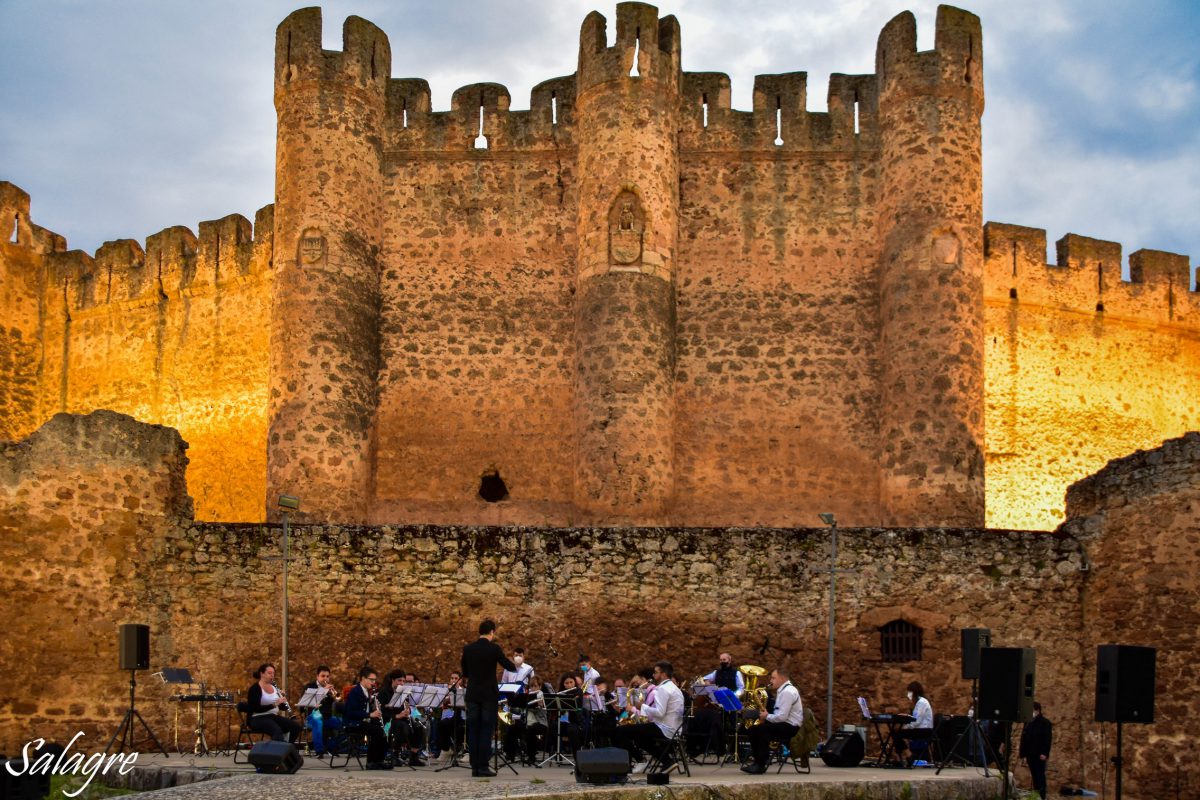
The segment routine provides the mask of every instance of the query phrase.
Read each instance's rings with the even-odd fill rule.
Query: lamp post
[[[833,513],[826,512],[818,515],[822,522],[831,527],[830,577],[828,631],[827,688],[827,714],[826,739],[831,738],[833,731],[834,664],[836,611],[837,539],[838,533],[836,517]]]
[[[281,688],[286,695],[288,684],[288,629],[289,617],[288,594],[289,531],[289,511],[298,511],[301,503],[297,497],[289,495],[280,495],[278,499],[278,505],[282,512],[282,538],[281,549],[282,571],[282,641]]]

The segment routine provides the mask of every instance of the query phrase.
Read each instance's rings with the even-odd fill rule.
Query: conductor
[[[467,680],[466,700],[468,746],[473,777],[494,777],[496,773],[490,769],[491,745],[498,716],[499,696],[496,671],[498,666],[511,671],[516,671],[516,665],[506,657],[502,648],[494,640],[496,625],[492,619],[485,619],[479,626],[479,638],[474,642],[464,646],[461,661],[462,674]]]

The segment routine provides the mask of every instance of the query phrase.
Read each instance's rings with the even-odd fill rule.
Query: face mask
[[[523,663],[523,656],[519,655],[515,655],[513,659],[514,663],[519,666]]]
[[[730,662],[721,662],[720,666],[722,667],[720,668],[726,669],[730,667],[731,666]]]
[[[913,694],[910,690],[908,693],[907,691],[907,698],[911,701],[913,698]]]

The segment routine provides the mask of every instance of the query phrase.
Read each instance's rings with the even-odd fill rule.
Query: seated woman
[[[247,689],[248,723],[251,730],[270,735],[275,741],[288,741],[293,744],[297,741],[303,725],[285,715],[291,711],[282,691],[278,690],[274,684],[275,668],[271,663],[263,663],[252,675],[258,680]]]
[[[907,696],[914,704],[912,714],[914,721],[904,726],[903,733],[898,731],[894,736],[895,755],[911,766],[915,757],[919,756],[923,758],[928,756],[929,743],[932,737],[934,722],[932,707],[925,695],[922,684],[915,680],[907,685]]]

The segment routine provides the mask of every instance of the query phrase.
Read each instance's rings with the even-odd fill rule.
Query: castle
[[[31,221],[28,195],[0,183],[0,219],[15,219],[15,240],[0,247],[5,362],[0,371],[0,437],[18,440],[59,411],[117,410],[178,428],[191,445],[189,481],[200,519],[262,520],[280,491],[302,495],[308,519],[333,521],[549,524],[798,525],[829,509],[849,524],[1051,527],[1060,520],[1064,488],[1113,457],[1200,426],[1200,305],[1186,257],[1145,250],[1130,255],[1131,282],[1121,281],[1121,246],[1070,234],[1058,242],[1058,265],[1044,265],[1045,232],[983,222],[980,123],[984,102],[980,22],[969,12],[940,8],[933,51],[917,52],[913,15],[898,15],[879,36],[876,75],[832,75],[826,112],[808,112],[804,72],[757,77],[752,112],[732,110],[726,75],[681,72],[679,25],[649,5],[619,4],[615,45],[607,47],[605,18],[594,12],[582,24],[577,73],[535,86],[528,111],[513,111],[504,86],[480,83],[457,90],[449,112],[433,112],[426,82],[393,78],[388,38],[364,19],[347,19],[342,52],[322,51],[320,9],[297,10],[277,31],[275,85],[278,128],[275,202],[249,222],[238,215],[133,240],[111,241],[89,257]]]

